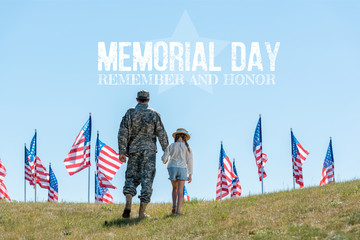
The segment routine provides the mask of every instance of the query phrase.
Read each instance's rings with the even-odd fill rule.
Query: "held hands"
[[[192,175],[190,174],[189,173],[188,182],[189,183],[191,183],[192,179]]]
[[[126,156],[124,155],[120,155],[119,160],[124,163],[126,163]]]

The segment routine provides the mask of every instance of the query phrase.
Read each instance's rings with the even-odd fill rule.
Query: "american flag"
[[[229,158],[226,154],[223,148],[223,144],[221,142],[220,158],[219,158],[218,179],[216,189],[216,200],[218,200],[228,195],[231,187],[231,183],[233,178],[236,178],[236,176],[233,172],[233,169],[232,164]]]
[[[31,167],[29,160],[30,160],[30,151],[25,147],[25,178],[28,182],[29,180],[30,185],[35,186],[34,181],[34,176],[35,174]],[[32,165],[33,167],[34,169],[34,165]]]
[[[233,162],[233,169],[234,173],[236,176],[236,178],[232,180],[231,196],[232,198],[234,197],[241,196],[241,187],[237,172],[235,165],[235,159]]]
[[[67,157],[64,161],[65,167],[67,168],[69,175],[72,175],[86,168],[91,165],[90,162],[90,152],[91,130],[91,115],[88,120],[83,127],[77,137]]]
[[[102,172],[97,172],[97,174],[100,186],[102,187],[116,189],[116,188],[106,177]]]
[[[49,174],[46,169],[44,165],[42,163],[39,157],[37,155],[36,160],[36,179],[37,185],[38,183],[40,187],[45,189],[49,189]]]
[[[29,163],[30,167],[33,177],[33,182],[35,178],[35,161],[36,157],[37,141],[37,134],[36,131],[32,139],[30,144],[29,159]]]
[[[262,181],[261,176],[262,178],[262,171],[263,173],[263,177],[264,179],[267,175],[264,169],[265,165],[265,164],[267,161],[267,155],[263,153],[262,152],[262,137],[261,122],[261,118],[260,116],[255,132],[253,142],[253,152],[256,160],[256,164],[258,168],[259,180]]]
[[[324,162],[322,172],[322,179],[320,182],[320,186],[323,185],[325,185],[332,182],[335,182],[334,173],[334,162],[332,146],[332,141],[330,138],[330,141],[327,152]]]
[[[114,150],[104,143],[99,139],[99,134],[97,134],[97,138],[95,152],[95,158],[100,184],[103,187],[111,187],[107,185],[106,185],[103,180],[108,181],[112,180],[116,173],[118,171],[122,164],[119,159],[119,154],[117,154]],[[99,175],[100,173],[104,176]],[[106,179],[103,178],[105,177]]]
[[[3,181],[6,175],[6,170],[4,165],[2,163],[0,158],[0,181]]]
[[[309,153],[308,151],[303,148],[294,135],[292,131],[291,132],[292,152],[293,173],[293,177],[294,177],[296,183],[300,185],[300,189],[304,186],[303,179],[302,170],[302,166],[305,160]]]
[[[190,196],[189,196],[186,188],[184,184],[183,194],[185,202],[186,201],[190,201]]]
[[[9,195],[8,194],[7,189],[3,181],[0,181],[0,199],[5,199],[9,201],[11,201],[11,199]]]
[[[104,187],[101,187],[100,185],[97,177],[95,173],[95,202],[112,203],[114,203],[113,198],[110,193],[108,189]]]
[[[6,170],[0,159],[0,199],[5,199],[9,201],[11,201],[11,200],[10,196],[9,196],[5,185],[3,181],[6,175]]]
[[[51,167],[51,165],[49,165],[49,172],[50,177],[49,186],[48,197],[48,201],[53,202],[58,202],[58,183],[55,175]]]

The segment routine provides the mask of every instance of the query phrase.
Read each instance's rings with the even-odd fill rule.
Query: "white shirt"
[[[170,156],[170,160],[169,160],[167,168],[173,167],[182,168],[186,168],[188,172],[188,174],[192,174],[193,172],[193,155],[191,150],[190,153],[184,142],[174,142],[167,147],[162,157],[162,161],[165,163],[168,159],[169,155]]]

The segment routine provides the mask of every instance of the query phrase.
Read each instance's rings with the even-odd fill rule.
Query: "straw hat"
[[[172,134],[173,138],[175,138],[176,134],[177,134],[181,133],[186,135],[186,140],[189,141],[190,139],[190,135],[189,135],[187,130],[183,128],[179,128],[176,130],[177,131]]]

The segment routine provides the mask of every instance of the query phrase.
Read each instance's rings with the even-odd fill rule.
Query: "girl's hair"
[[[180,136],[185,143],[186,147],[187,147],[189,152],[191,152],[190,148],[188,142],[187,144],[186,135],[183,133],[179,133],[175,135],[175,142],[177,142]]]

